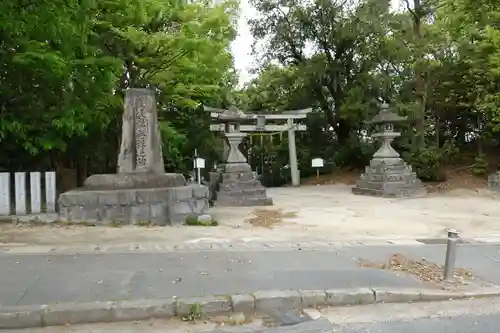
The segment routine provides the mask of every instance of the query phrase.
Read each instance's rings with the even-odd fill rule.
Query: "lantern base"
[[[366,167],[365,171],[357,182],[356,187],[352,187],[352,193],[358,195],[364,195],[391,198],[398,198],[422,196],[427,193],[421,182],[417,177],[416,173],[412,171],[411,166],[407,165],[402,158],[380,159],[375,158],[370,161],[370,165]]]
[[[264,206],[273,205],[273,199],[266,196],[266,188],[260,182],[252,171],[250,166],[246,163],[228,163],[221,166],[219,172],[210,173],[211,193],[215,200],[214,206],[231,206],[235,207],[248,206]]]
[[[491,190],[500,192],[500,170],[493,173],[488,177],[488,188]]]

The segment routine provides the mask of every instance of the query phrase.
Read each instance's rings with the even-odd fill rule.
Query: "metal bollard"
[[[454,280],[454,275],[456,256],[456,251],[457,243],[459,238],[458,236],[459,232],[454,229],[447,230],[448,234],[446,253],[445,263],[444,268],[444,281],[450,282]]]

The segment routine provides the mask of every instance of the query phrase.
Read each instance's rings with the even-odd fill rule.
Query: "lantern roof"
[[[376,124],[379,123],[392,123],[404,121],[408,118],[406,117],[402,117],[397,114],[397,113],[393,112],[387,103],[385,103],[381,105],[381,109],[379,113],[374,117],[370,123]]]
[[[241,122],[249,118],[244,112],[233,105],[226,110],[218,115],[218,119],[222,121],[239,122]]]

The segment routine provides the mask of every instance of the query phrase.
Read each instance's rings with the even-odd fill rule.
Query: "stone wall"
[[[61,194],[59,198],[59,220],[77,223],[86,222],[84,223],[107,224],[113,223],[132,224],[152,223],[158,225],[183,224],[187,216],[194,214],[201,214],[209,208],[208,198],[209,194],[206,186],[192,184],[187,186],[144,189],[100,190],[74,190]]]

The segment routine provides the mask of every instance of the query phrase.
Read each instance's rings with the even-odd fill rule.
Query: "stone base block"
[[[494,173],[488,176],[488,187],[490,190],[499,191],[500,193],[500,171],[498,171]]]
[[[242,207],[265,206],[269,206],[273,205],[273,201],[272,198],[266,198],[268,197],[264,198],[247,198],[241,199],[235,198],[224,200],[217,200],[214,205],[220,207]]]
[[[196,214],[204,214],[209,207],[208,200],[208,188],[202,185],[193,184],[185,186],[144,189],[100,190],[74,190],[61,194],[59,198],[59,220],[78,223],[110,224],[114,223],[127,224],[141,224],[150,223],[158,225],[183,224],[187,217]]]
[[[356,185],[352,190],[352,194],[392,198],[397,198],[422,196],[427,193],[421,182],[417,177],[415,172],[401,159],[397,160],[396,164],[392,158],[390,164],[375,158],[365,170],[365,173],[361,175]]]
[[[217,185],[218,190],[214,190],[215,198],[214,206],[265,206],[272,205],[273,203],[272,199],[267,197],[265,188],[256,177],[247,163],[239,163],[235,164],[226,164],[221,167],[221,173],[210,175],[219,182]]]
[[[352,189],[352,193],[358,195],[362,195],[378,197],[389,198],[396,198],[419,197],[424,196],[428,193],[424,188],[410,189],[406,189],[398,190],[393,192],[389,192],[382,190],[371,189],[354,187]]]
[[[177,187],[186,185],[185,177],[181,174],[171,173],[122,173],[118,174],[95,174],[86,179],[83,190],[102,190],[125,189],[139,189],[152,188],[173,187]]]

